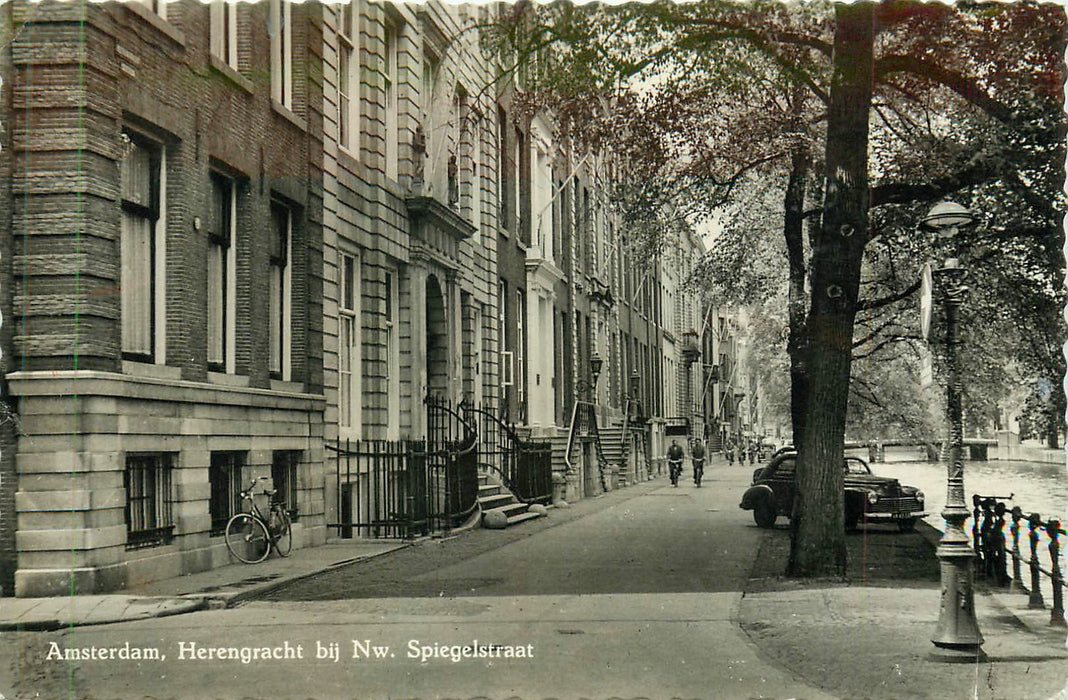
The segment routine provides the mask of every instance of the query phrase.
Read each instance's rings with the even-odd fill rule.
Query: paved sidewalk
[[[180,614],[210,608],[225,608],[247,599],[261,596],[286,584],[361,560],[381,555],[409,546],[410,542],[382,540],[335,541],[322,546],[295,550],[285,559],[273,554],[263,563],[252,565],[237,563],[203,572],[162,580],[132,589],[122,594],[64,596],[45,598],[0,598],[0,631],[45,631],[80,626],[105,624]],[[541,528],[579,517],[588,510],[588,506],[574,511],[557,511],[551,523],[542,523]],[[639,490],[632,488],[604,495],[611,501],[636,495]],[[524,536],[539,528],[529,525],[510,537]],[[462,530],[455,530],[454,536],[463,536]]]
[[[767,561],[756,565],[749,589],[740,602],[736,621],[764,657],[822,691],[841,698],[914,698],[1014,700],[1065,698],[1068,663],[1065,629],[1049,626],[1050,609],[1027,610],[1027,594],[992,588],[977,581],[975,602],[977,622],[984,637],[985,661],[947,664],[930,658],[935,648],[931,641],[938,620],[940,591],[938,565],[933,552],[941,533],[921,522],[916,532],[903,535],[880,526],[849,536],[849,582],[798,582],[775,575],[788,550],[788,533],[780,529],[769,533],[759,556]]]
[[[203,572],[163,580],[118,594],[38,598],[0,598],[0,630],[48,630],[169,616],[214,607],[226,607],[246,598],[261,595],[278,586],[362,559],[376,556],[405,547],[408,543],[396,541],[352,541],[296,550],[286,559],[273,554],[268,560],[256,565],[234,564]]]

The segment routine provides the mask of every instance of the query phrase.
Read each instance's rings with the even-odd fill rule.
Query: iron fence
[[[1004,501],[1013,497],[1006,497],[973,495],[973,517],[972,536],[976,557],[976,575],[1000,586],[1007,586],[1029,594],[1029,608],[1045,609],[1045,602],[1042,591],[1042,575],[1047,576],[1052,592],[1050,626],[1066,627],[1063,596],[1064,578],[1060,560],[1060,536],[1067,534],[1057,519],[1043,519],[1039,513],[1026,514],[1018,505],[1009,509]],[[1040,543],[1043,538],[1047,539],[1046,548],[1048,564],[1043,566]],[[1026,536],[1030,553],[1025,557],[1020,545],[1021,535]],[[1010,516],[1009,534],[1011,546],[1007,544],[1005,530],[1005,515]],[[1025,561],[1028,569],[1026,577],[1023,571]]]
[[[378,440],[337,440],[335,444],[325,446],[336,456],[336,522],[328,524],[343,539],[358,535],[376,538],[409,538],[436,532],[448,532],[472,514],[477,507],[478,483],[477,432],[443,399],[427,397],[427,439],[394,441]]]

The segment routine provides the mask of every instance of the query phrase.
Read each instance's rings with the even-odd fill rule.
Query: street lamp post
[[[941,601],[938,625],[932,641],[936,649],[931,655],[934,659],[952,662],[972,662],[986,659],[981,647],[984,640],[976,620],[974,604],[973,565],[974,553],[964,528],[969,513],[964,497],[963,431],[961,398],[962,384],[959,351],[961,343],[960,332],[960,311],[968,290],[964,282],[967,273],[957,258],[947,258],[940,269],[935,270],[946,319],[947,406],[946,417],[949,428],[949,460],[947,466],[947,488],[946,505],[941,514],[945,521],[945,531],[936,550],[941,572]],[[920,227],[944,238],[955,236],[961,229],[976,223],[976,217],[967,208],[952,202],[942,202],[935,205],[921,222]]]
[[[595,403],[596,397],[596,388],[601,371],[603,367],[603,358],[595,351],[589,359],[589,367],[591,378],[590,382],[583,379],[576,380],[576,393],[580,395],[585,402],[590,403]]]
[[[598,381],[603,365],[603,360],[597,351],[594,351],[589,361],[592,377],[592,393],[593,397],[596,397],[596,389]]]

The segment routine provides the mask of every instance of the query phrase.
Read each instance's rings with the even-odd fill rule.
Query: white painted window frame
[[[517,310],[516,317],[515,381],[518,400],[522,406],[526,397],[525,388],[526,355],[525,351],[526,313],[526,303],[525,292],[521,289],[516,289],[516,306]]]
[[[384,95],[383,96],[385,132],[384,152],[385,156],[385,175],[387,179],[397,181],[399,174],[399,129],[398,68],[397,64],[398,52],[398,42],[402,34],[403,26],[393,18],[387,17],[384,23],[384,52],[382,70]]]
[[[210,7],[210,33],[211,53],[233,69],[238,71],[237,32],[237,24],[238,4],[230,0],[213,0]]]
[[[288,109],[293,110],[292,75],[293,52],[292,41],[292,3],[288,0],[270,0],[269,17],[269,32],[271,44],[271,75],[272,97],[276,102]]]
[[[362,435],[362,308],[361,287],[362,273],[360,256],[357,252],[344,250],[339,253],[338,279],[338,424],[342,438],[360,439]],[[351,284],[353,288],[349,290],[345,270],[346,261],[351,261],[353,273]],[[352,298],[352,306],[346,306],[349,291]],[[347,393],[348,406],[344,405],[343,399]],[[348,392],[342,392],[346,381]],[[343,370],[347,363],[348,370]]]
[[[338,6],[338,144],[341,149],[358,159],[360,155],[361,115],[362,108],[360,100],[360,68],[361,64],[359,40],[359,4],[357,0]],[[346,58],[342,62],[342,54]]]
[[[169,0],[136,0],[162,19],[167,19],[167,7],[169,3]]]
[[[152,305],[150,311],[153,328],[151,334],[152,346],[149,353],[150,361],[157,365],[163,365],[166,361],[166,256],[167,184],[167,154],[165,144],[152,139],[138,132],[123,130],[123,138],[128,139],[130,133],[137,139],[148,144],[158,154],[158,160],[156,176],[158,181],[157,198],[157,217],[151,231],[153,250],[150,264]],[[126,352],[120,336],[120,347]]]
[[[225,373],[233,375],[236,371],[235,357],[236,353],[236,273],[237,223],[237,208],[236,204],[238,183],[235,179],[215,172],[215,176],[226,180],[230,183],[228,244],[226,247],[223,268],[224,287],[221,291],[223,295],[223,309],[222,313],[223,329],[223,364]],[[208,284],[213,283],[209,277]],[[211,321],[209,312],[208,323]]]
[[[387,407],[386,440],[398,440],[400,436],[400,350],[399,346],[400,280],[399,271],[391,266],[384,269],[383,280],[385,284],[384,295],[387,313],[383,318],[383,326],[385,341]]]
[[[272,204],[284,208],[286,212],[285,255],[282,270],[280,297],[280,347],[276,348],[273,342],[270,343],[269,362],[269,369],[272,374],[279,373],[282,381],[291,381],[292,303],[292,263],[293,221],[294,211],[292,206],[280,200],[272,199]],[[273,324],[277,320],[272,314],[269,323]],[[275,364],[277,350],[279,366]],[[271,226],[275,225],[272,219]]]

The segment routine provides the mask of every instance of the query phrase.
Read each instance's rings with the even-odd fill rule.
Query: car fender
[[[759,484],[749,487],[744,493],[739,507],[746,510],[753,510],[762,499],[774,499],[774,492],[767,484]]]

